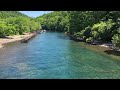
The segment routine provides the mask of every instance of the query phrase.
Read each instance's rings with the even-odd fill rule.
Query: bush
[[[120,49],[120,34],[115,34],[112,38],[112,42],[115,47],[119,47]]]
[[[86,42],[89,43],[93,42],[93,37],[90,37],[86,39]]]
[[[25,17],[9,17],[11,18],[1,19],[0,20],[0,37],[3,37],[11,35],[21,34],[21,35],[25,33],[34,31],[35,30],[41,29],[41,27],[39,23],[35,21]]]
[[[105,40],[106,41],[110,41],[112,37],[112,33],[115,23],[114,24],[110,18],[109,20],[105,22],[101,21],[101,22],[93,25],[92,30],[92,34],[93,38],[98,39],[100,39],[104,41]]]
[[[83,36],[81,32],[77,32],[73,34],[78,37],[82,37]]]

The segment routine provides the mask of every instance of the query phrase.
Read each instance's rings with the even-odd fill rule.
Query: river
[[[104,55],[102,55],[93,51],[91,51],[81,46],[80,47],[80,42],[76,42],[69,39],[65,34],[61,33],[52,32],[48,32],[46,33],[38,34],[37,36],[27,43],[22,43],[18,42],[10,43],[0,50],[0,78],[3,79],[111,79],[116,78],[114,79],[120,78],[120,61],[116,60],[114,60]]]

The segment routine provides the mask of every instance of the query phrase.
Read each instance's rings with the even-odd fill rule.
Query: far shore
[[[7,36],[7,38],[0,38],[0,48],[3,48],[4,46],[4,44],[6,44],[17,41],[20,41],[26,38],[30,37],[34,35],[34,33],[26,33],[23,35],[17,35],[11,36]]]

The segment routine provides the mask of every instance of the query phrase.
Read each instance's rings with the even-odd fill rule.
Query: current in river
[[[76,42],[69,39],[69,37],[62,33],[52,32],[48,32],[46,33],[38,34],[38,35],[27,43],[22,43],[18,42],[10,43],[0,50],[0,78],[3,79],[109,79],[116,78],[114,79],[120,78],[120,61],[114,60],[111,58],[102,55],[93,51],[88,50],[80,45],[80,42]]]

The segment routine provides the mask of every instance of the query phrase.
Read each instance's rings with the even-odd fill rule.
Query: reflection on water
[[[98,53],[93,52],[88,50],[83,47],[80,46],[79,42],[75,42],[69,39],[68,37],[61,33],[42,33],[44,34],[40,34],[33,39],[29,42],[24,44],[19,42],[12,43],[8,45],[4,46],[6,47],[0,50],[0,78],[6,78],[18,79],[16,78],[23,79],[46,79],[50,78],[54,79],[56,78],[60,79],[69,78],[75,79],[76,78],[81,78],[85,79],[90,78],[120,78],[120,61],[114,60],[105,56],[106,55],[103,56]]]

